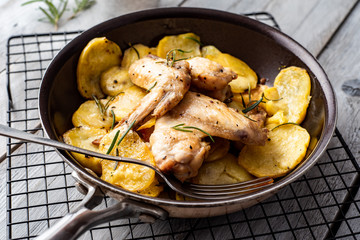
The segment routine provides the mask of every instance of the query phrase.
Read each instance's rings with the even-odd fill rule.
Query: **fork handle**
[[[96,152],[80,148],[58,141],[48,138],[41,137],[34,134],[24,132],[7,126],[0,123],[0,135],[8,137],[35,143],[52,147],[59,149],[75,152],[89,156],[110,160],[116,161],[120,161],[129,163],[133,163],[145,166],[150,168],[158,172],[160,171],[154,166],[144,161],[139,160],[130,158],[109,155]]]

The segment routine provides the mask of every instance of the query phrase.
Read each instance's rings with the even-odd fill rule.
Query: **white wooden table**
[[[219,1],[215,0],[162,0],[151,1],[143,0],[112,0],[102,1],[98,0],[95,6],[81,14],[76,18],[68,22],[60,24],[58,31],[73,31],[86,29],[103,21],[123,14],[145,9],[165,7],[204,7],[238,13],[243,13],[265,11],[273,15],[280,26],[282,31],[289,35],[299,42],[313,54],[317,57],[328,75],[336,93],[338,104],[338,121],[337,126],[355,157],[359,162],[360,156],[360,96],[352,96],[342,91],[342,85],[348,81],[358,79],[358,89],[360,80],[360,5],[358,0],[260,0],[256,1],[236,0]],[[14,35],[34,33],[43,33],[54,32],[53,26],[36,20],[42,17],[41,11],[35,9],[35,5],[21,6],[22,1],[14,0],[0,0],[0,88],[2,92],[0,96],[0,120],[2,124],[6,124],[8,104],[6,89],[7,76],[6,71],[6,45],[9,37]],[[0,204],[2,211],[0,215],[0,239],[6,239],[6,165],[4,160],[6,152],[6,138],[0,138],[0,155],[2,155],[0,166],[1,181],[0,188]],[[13,79],[11,87],[14,98],[23,94],[21,86],[24,83],[22,79]]]

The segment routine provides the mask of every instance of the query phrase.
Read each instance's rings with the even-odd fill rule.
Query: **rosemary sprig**
[[[65,11],[68,11],[67,6],[69,2],[69,0],[61,0],[57,1],[59,2],[57,6],[56,7],[53,1],[54,0],[31,0],[22,4],[22,6],[34,3],[42,3],[46,6],[39,6],[40,11],[45,15],[45,17],[41,19],[38,20],[42,21],[46,20],[49,22],[54,25],[56,31],[58,28],[60,19],[61,19]],[[95,4],[96,0],[75,0],[75,7],[73,10],[73,14],[67,19],[70,20],[74,18],[75,18],[78,13],[85,10],[90,8],[91,7]]]
[[[115,135],[109,148],[107,152],[105,153],[108,154],[113,150],[113,149],[115,145],[117,139],[120,132],[120,130],[118,130]]]
[[[155,81],[155,82],[150,88],[146,90],[147,93],[151,91],[157,84],[157,81]]]
[[[263,99],[263,94],[260,99],[250,106],[242,110],[243,113],[246,113],[252,110],[256,107],[261,103]],[[250,95],[249,96],[250,98]]]
[[[292,122],[286,122],[288,123],[284,123],[276,126],[269,131],[272,131],[277,128],[285,125],[295,125],[300,126],[300,124]]]
[[[249,101],[249,103],[251,103],[251,87],[249,83],[248,89]]]
[[[192,52],[192,50],[188,51],[187,51],[180,49],[171,49],[166,55],[166,62],[167,66],[172,67],[173,67],[173,66],[175,62],[188,59],[189,58],[186,58],[176,59],[176,52],[184,53],[188,53]]]
[[[183,123],[181,124],[179,124],[172,127],[174,129],[179,131],[188,132],[194,132],[191,130],[187,130],[190,129],[194,129],[200,131],[209,136],[212,142],[215,142],[213,138],[210,134],[203,130],[197,127],[191,126],[185,126],[185,124]]]
[[[58,6],[56,7],[53,2],[52,0],[31,0],[22,4],[22,6],[38,2],[42,2],[43,3],[47,6],[47,10],[44,8],[40,6],[39,7],[39,8],[44,14],[49,22],[53,24],[55,26],[55,30],[57,30],[59,21],[63,14],[66,10],[67,4],[68,4],[68,0],[60,0]],[[42,20],[44,19],[39,19]]]
[[[201,47],[204,46],[200,41],[192,37],[185,37],[185,38],[193,41],[199,44]]]
[[[101,114],[104,115],[108,108],[109,108],[110,104],[115,98],[118,95],[124,92],[120,92],[120,93],[116,95],[111,97],[105,104],[104,106],[99,99],[94,95],[92,95],[93,98],[97,106],[98,107]]]
[[[128,43],[129,47],[131,48],[136,52],[138,59],[140,59],[140,55],[137,49],[130,43]]]
[[[67,19],[70,20],[76,17],[76,15],[80,12],[90,8],[96,3],[96,0],[75,0],[76,7],[74,8],[73,9],[73,14]]]
[[[111,110],[112,118],[112,125],[110,129],[111,130],[113,130],[115,123],[115,114],[113,110],[111,108],[110,112]]]
[[[121,137],[117,143],[117,146],[119,146],[119,145],[128,133],[132,128],[136,121],[135,119],[130,125],[126,131]]]

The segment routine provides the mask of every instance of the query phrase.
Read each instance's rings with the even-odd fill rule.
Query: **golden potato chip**
[[[153,117],[150,119],[138,128],[137,131],[153,127],[154,126],[156,122],[156,118],[154,117]]]
[[[92,128],[84,126],[85,127],[76,127],[64,133],[63,138],[64,142],[70,145],[89,150],[99,152],[99,147],[97,143],[107,132],[103,129]],[[101,168],[100,159],[92,157],[77,153],[72,153],[75,159],[79,161],[83,166],[89,168],[96,173],[100,175],[101,173]]]
[[[162,192],[164,188],[163,185],[161,185],[155,177],[153,182],[150,185],[150,186],[143,190],[139,191],[136,192],[138,193],[147,196],[152,197],[156,197]]]
[[[154,180],[155,174],[154,170],[147,167],[135,164],[105,160],[101,161],[102,169],[102,179],[110,183],[131,191],[135,192],[143,190],[149,187]],[[119,134],[113,149],[109,154],[114,155],[118,152],[119,156],[137,159],[147,162],[155,166],[155,160],[149,148],[141,139],[135,131],[131,130],[129,131],[117,147],[117,143],[121,137],[126,131],[127,126],[120,126],[109,133],[102,138],[99,149],[101,153],[107,153],[118,130]]]
[[[75,127],[83,126],[87,126],[96,128],[101,129],[101,128],[110,129],[112,125],[113,120],[111,114],[109,114],[107,110],[105,113],[101,113],[101,112],[98,105],[96,104],[95,100],[89,100],[80,105],[80,106],[73,115],[72,118],[72,122]],[[100,99],[102,100],[99,100],[103,107],[107,104],[109,100],[105,99]]]
[[[254,177],[246,171],[243,167],[238,164],[236,157],[228,153],[222,159],[210,162],[202,163],[204,164],[200,167],[198,175],[192,179],[193,184],[194,183],[207,185],[218,184],[216,185],[223,184],[228,184],[246,181],[254,179]]]
[[[111,96],[115,96],[121,92],[125,91],[128,88],[134,85],[131,81],[128,74],[128,70],[124,68],[118,66],[114,66],[101,74],[100,85],[103,92],[107,95]]]
[[[99,38],[95,38],[90,41],[83,50],[79,58],[77,68],[77,83],[78,89],[81,95],[87,99],[91,99],[94,94],[98,98],[103,98],[105,94],[101,91],[100,82],[100,77],[103,72],[112,67],[120,64],[122,53],[120,47],[115,43],[103,37]]]
[[[214,143],[211,143],[210,148],[209,155],[205,158],[204,162],[209,162],[221,159],[222,158],[226,155],[229,150],[230,146],[230,141],[226,139],[222,138],[216,138]]]
[[[268,140],[264,146],[246,145],[241,151],[238,158],[239,164],[245,168],[250,173],[258,177],[263,177],[268,176],[274,178],[282,176],[288,173],[300,163],[305,156],[310,139],[310,136],[305,129],[297,125],[291,124],[282,125],[272,130],[268,133]]]
[[[145,90],[143,90],[140,88],[136,86],[131,86],[131,87],[127,89],[122,93],[116,96],[109,106],[108,111],[112,110],[115,114],[116,123],[117,122],[118,122],[123,118],[125,117],[133,111],[141,101],[141,100],[146,94]]]
[[[274,87],[265,91],[265,97],[271,101],[267,100],[266,106],[266,110],[270,116],[274,115],[278,111],[283,111],[287,121],[300,124],[305,117],[306,113],[310,100],[310,95],[311,85],[310,78],[308,74],[304,69],[297,67],[287,67],[289,68],[282,69],[276,78],[274,83]],[[277,90],[278,94],[275,94]]]
[[[184,33],[186,34],[182,34],[174,36],[167,36],[161,39],[158,44],[157,49],[157,56],[161,57],[162,58],[166,58],[167,53],[171,50],[175,49],[179,49],[186,52],[182,52],[176,51],[176,59],[185,58],[189,58],[199,56],[201,56],[200,48],[200,44],[198,42],[200,41],[200,37],[196,35],[193,33]]]
[[[207,58],[220,64],[225,67],[228,67],[238,74],[238,77],[229,83],[231,87],[232,92],[237,93],[241,93],[249,89],[249,88],[254,89],[257,85],[258,78],[255,72],[244,62],[237,58],[226,53],[222,53],[213,46],[206,46],[202,48],[203,56]]]
[[[286,117],[284,115],[283,111],[279,111],[271,117],[267,118],[265,124],[268,129],[271,129],[277,126],[288,122]]]
[[[150,54],[155,55],[157,54],[157,49],[155,48],[150,48],[142,44],[136,44],[131,47],[129,47],[126,51],[125,49],[124,55],[122,60],[121,65],[123,68],[128,70],[131,64],[135,62],[137,60],[146,56]]]

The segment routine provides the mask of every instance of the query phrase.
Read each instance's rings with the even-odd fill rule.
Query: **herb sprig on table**
[[[68,11],[67,7],[69,2],[69,0],[57,0],[55,4],[53,0],[31,0],[22,4],[22,6],[35,3],[43,3],[41,4],[43,5],[39,6],[40,11],[46,16],[43,18],[39,19],[39,21],[47,21],[54,25],[56,31],[58,29],[60,20],[63,16],[66,11]],[[96,0],[75,0],[74,3],[75,3],[75,7],[73,9],[73,14],[67,19],[70,20],[76,17],[80,12],[90,8],[91,7],[96,3]]]

